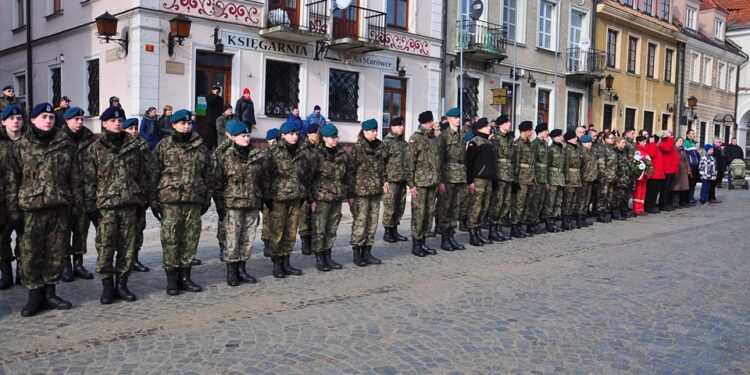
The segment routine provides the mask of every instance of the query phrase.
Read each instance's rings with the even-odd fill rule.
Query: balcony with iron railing
[[[332,16],[332,33],[329,47],[335,49],[352,53],[363,53],[385,49],[386,45],[387,30],[386,25],[386,15],[384,12],[352,5],[345,9],[334,9]]]
[[[301,8],[287,6],[288,2],[281,0],[273,0],[268,3],[267,11],[266,26],[258,33],[263,37],[271,39],[283,40],[298,43],[306,43],[325,39],[328,36],[330,20],[328,0],[319,0],[313,1],[305,5]],[[298,2],[292,2],[294,5]]]
[[[505,32],[503,26],[480,20],[465,20],[461,21],[457,21],[457,42],[456,46],[457,52],[463,50],[464,57],[472,60],[485,62],[490,61],[500,62],[507,57],[506,48]]]
[[[576,47],[574,48],[568,48],[566,56],[566,73],[568,77],[582,79],[594,79],[599,80],[604,77],[605,54],[601,51],[594,49],[584,49]]]

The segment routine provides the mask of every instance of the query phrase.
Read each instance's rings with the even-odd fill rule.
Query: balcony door
[[[581,57],[584,52],[579,49],[580,47],[583,26],[584,14],[577,11],[572,11],[569,28],[569,50],[574,51],[574,53],[569,53],[569,58],[568,65],[571,69],[571,71],[578,71],[581,63]],[[580,51],[579,53],[575,53],[575,51]]]
[[[335,39],[351,37],[352,38],[359,38],[359,14],[357,6],[359,1],[355,0],[352,0],[351,4],[346,10],[335,9],[333,12],[333,38]]]
[[[295,28],[299,27],[299,21],[298,0],[269,0],[269,20],[271,24],[277,25],[281,24]]]

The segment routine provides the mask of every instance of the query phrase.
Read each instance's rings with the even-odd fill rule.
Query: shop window
[[[94,59],[86,62],[87,88],[87,108],[89,116],[94,116],[99,115],[99,106],[100,108],[99,99],[99,59]]]
[[[329,80],[329,118],[333,121],[337,121],[358,122],[358,102],[359,80],[359,73],[334,69],[331,68]]]
[[[265,80],[266,84],[265,99],[265,114],[270,117],[279,117],[286,118],[293,108],[297,108],[299,103],[299,72],[300,66],[298,64],[267,60],[266,65],[266,75]]]

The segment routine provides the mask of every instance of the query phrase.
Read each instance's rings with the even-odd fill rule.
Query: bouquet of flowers
[[[631,164],[631,170],[633,174],[640,176],[636,179],[640,180],[645,175],[650,175],[654,173],[653,165],[651,161],[650,156],[647,155],[643,156],[639,151],[635,151],[635,155]]]

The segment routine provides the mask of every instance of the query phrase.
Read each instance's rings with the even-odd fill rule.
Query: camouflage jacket
[[[441,165],[442,167],[440,181],[444,183],[466,183],[466,177],[465,154],[466,146],[459,131],[454,132],[449,128],[442,132],[439,138],[440,143]]]
[[[218,205],[227,209],[260,209],[262,204],[264,191],[267,191],[265,173],[266,154],[261,150],[251,145],[247,156],[241,155],[237,148],[232,146],[233,142],[229,142],[229,147],[224,146],[221,153],[216,152],[215,185],[214,198]]]
[[[513,143],[513,149],[512,154],[514,175],[517,180],[514,181],[522,185],[531,185],[536,183],[535,168],[535,156],[531,145],[531,141],[519,136]]]
[[[316,150],[318,163],[313,173],[312,184],[312,200],[319,201],[339,202],[347,199],[348,188],[347,184],[349,180],[347,164],[348,164],[348,156],[343,147],[338,146],[332,150],[321,144]]]
[[[319,154],[318,149],[321,144],[319,141],[318,145],[313,145],[309,140],[305,139],[305,140],[299,142],[300,151],[303,156],[305,161],[304,170],[310,172],[314,171],[317,166]],[[305,178],[304,182],[306,186],[311,186],[313,174],[311,173],[305,173],[304,178]]]
[[[150,168],[150,193],[149,202],[153,207],[159,203],[194,203],[204,205],[210,204],[213,162],[209,152],[198,133],[193,132],[189,141],[183,143],[175,142],[172,135],[162,139],[152,152],[152,162]]]
[[[599,147],[597,158],[598,160],[598,179],[600,183],[611,183],[615,181],[617,170],[617,159],[613,145],[604,144]]]
[[[71,132],[67,125],[62,128],[62,132],[67,136],[76,147],[76,157],[80,164],[81,180],[84,181],[84,170],[85,166],[84,159],[84,150],[88,148],[92,144],[98,140],[92,131],[85,127],[82,127],[79,133],[80,135],[76,137],[76,134]],[[85,188],[85,181],[84,186]]]
[[[346,197],[362,197],[379,196],[383,194],[383,185],[385,181],[385,169],[383,164],[385,156],[385,146],[383,142],[377,139],[372,142],[368,142],[363,136],[359,136],[357,143],[353,147],[351,154],[348,160],[348,169],[349,181],[347,185],[349,191]]]
[[[284,141],[280,141],[267,151],[267,165],[266,170],[268,181],[266,185],[269,189],[265,195],[271,200],[278,201],[308,200],[308,191],[306,183],[309,172],[305,169],[308,165],[300,144],[296,147],[288,144]]]
[[[514,170],[512,165],[513,139],[513,132],[504,133],[500,132],[495,136],[496,166],[496,180],[511,182],[515,181]]]
[[[566,187],[581,187],[581,171],[582,157],[580,147],[576,144],[565,142],[563,147],[564,163],[563,171],[565,175],[565,183]]]
[[[0,125],[0,169],[3,169],[7,167],[7,159],[10,155],[10,152],[14,143],[23,138],[23,134],[18,140],[12,140],[7,134],[6,130],[4,126]]]
[[[545,141],[537,137],[532,142],[532,150],[535,156],[535,165],[534,169],[537,184],[546,184],[549,180],[549,147]]]
[[[403,136],[398,136],[394,133],[391,132],[385,136],[383,141],[385,145],[385,170],[387,182],[402,183],[406,181],[407,156],[408,150],[408,143],[404,140]]]
[[[86,212],[93,212],[97,210],[129,206],[145,206],[148,197],[147,188],[148,184],[145,158],[138,138],[126,133],[122,145],[119,149],[104,137],[101,137],[89,146],[82,154],[82,163],[84,170],[84,207]]]
[[[420,128],[420,130],[411,135],[409,142],[409,153],[407,175],[407,185],[411,187],[435,187],[440,181],[441,162],[440,151],[440,147],[437,139],[433,133],[428,133],[424,130]]]
[[[557,187],[565,186],[564,160],[563,149],[563,145],[553,142],[551,146],[549,146],[549,182],[551,186],[559,186]]]
[[[628,184],[632,184],[630,162],[631,159],[628,154],[629,151],[626,146],[625,150],[620,150],[615,147],[616,160],[616,177],[614,182],[616,186],[624,188],[629,188]]]
[[[83,207],[83,195],[81,181],[80,164],[76,157],[76,148],[66,135],[59,131],[55,132],[53,138],[47,146],[39,140],[33,131],[27,131],[20,139],[13,144],[7,160],[8,166],[7,172],[6,201],[9,212],[50,208],[69,207],[79,210]]]
[[[582,153],[582,173],[581,178],[582,182],[595,182],[598,176],[597,161],[595,152],[592,147],[588,149],[584,148],[581,149]]]

